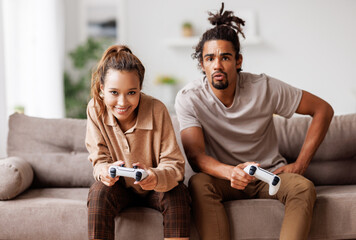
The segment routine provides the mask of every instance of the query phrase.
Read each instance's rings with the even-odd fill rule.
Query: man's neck
[[[225,107],[230,107],[233,103],[235,95],[236,87],[236,85],[238,81],[239,76],[238,74],[236,80],[231,82],[227,88],[223,90],[220,90],[215,88],[210,85],[211,88],[216,97],[223,103]]]

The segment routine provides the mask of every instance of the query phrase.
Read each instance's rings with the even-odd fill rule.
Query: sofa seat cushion
[[[163,218],[161,213],[156,210],[150,208],[140,207],[131,207],[133,208],[126,209],[121,212],[120,217],[117,217],[115,222],[116,226],[116,232],[115,239],[121,239],[150,240],[164,239]],[[199,239],[197,231],[195,227],[192,218],[190,235],[190,240],[197,240]],[[135,230],[139,228],[141,230]]]
[[[11,201],[0,201],[0,211],[2,216],[0,220],[0,239],[87,239],[87,211],[86,202],[89,188],[47,188],[45,189],[30,189]],[[310,239],[356,239],[356,192],[356,185],[346,186],[317,186],[317,198],[310,235]],[[278,239],[284,213],[284,206],[277,200],[256,199],[252,200],[243,200],[224,202],[229,219],[235,223],[231,225],[231,231],[232,239]],[[116,239],[156,240],[158,236],[163,236],[162,216],[158,211],[147,208],[138,207],[124,210],[116,220]],[[191,240],[198,240],[194,225],[192,223]]]
[[[314,238],[321,239],[356,239],[356,185],[346,185],[344,186],[323,186],[317,187],[317,200],[314,211],[311,233],[310,233]],[[342,227],[339,225],[342,224]]]
[[[87,199],[89,188],[45,188],[41,189],[29,189],[11,201],[0,201],[0,211],[1,215],[0,222],[0,239],[30,239],[60,240],[69,239],[84,240],[88,239],[87,230]],[[163,218],[161,213],[153,209],[141,207],[125,209],[116,219],[116,239],[157,240],[159,235],[163,240]],[[194,227],[191,234],[196,237],[191,239],[198,239]]]
[[[43,189],[29,189],[11,201],[0,201],[0,210],[1,214],[0,223],[1,228],[0,235],[0,239],[79,239],[87,239],[87,214],[86,201],[88,193],[88,188],[47,188]]]
[[[314,210],[311,230],[310,235],[310,239],[356,239],[356,185],[344,185],[342,186],[320,186],[316,187],[317,195],[317,200]],[[255,199],[251,200],[246,200],[230,201],[225,203],[225,207],[230,221],[234,222],[231,228],[231,234],[233,239],[279,239],[279,231],[282,224],[284,213],[284,205],[276,200]],[[340,223],[343,225],[341,228]]]

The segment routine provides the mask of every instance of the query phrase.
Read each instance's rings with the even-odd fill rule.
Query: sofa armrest
[[[0,159],[0,200],[7,200],[11,199],[15,197],[27,189],[31,184],[33,180],[33,171],[31,165],[26,161],[21,158],[17,157],[8,157],[10,158]]]

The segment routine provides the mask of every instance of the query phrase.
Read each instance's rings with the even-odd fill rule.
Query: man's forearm
[[[332,108],[328,105],[322,107],[319,111],[314,114],[313,119],[308,130],[306,137],[296,163],[302,168],[302,172],[304,173],[309,165],[309,164],[323,140],[328,130],[331,121],[333,116],[333,112]]]
[[[190,162],[195,162],[191,164],[198,170],[198,171],[206,173],[220,179],[230,180],[231,176],[234,166],[229,165],[222,163],[215,159],[209,156],[204,154],[200,154],[200,155],[193,157],[192,158]]]

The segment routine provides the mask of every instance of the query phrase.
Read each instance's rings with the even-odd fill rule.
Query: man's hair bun
[[[242,26],[246,25],[245,24],[245,21],[238,17],[234,15],[233,11],[225,11],[224,13],[224,4],[222,1],[222,6],[220,10],[220,11],[215,14],[211,12],[208,13],[210,17],[208,19],[212,25],[214,25],[218,27],[221,26],[228,26],[232,28],[239,33],[245,38],[244,34],[242,31]]]

